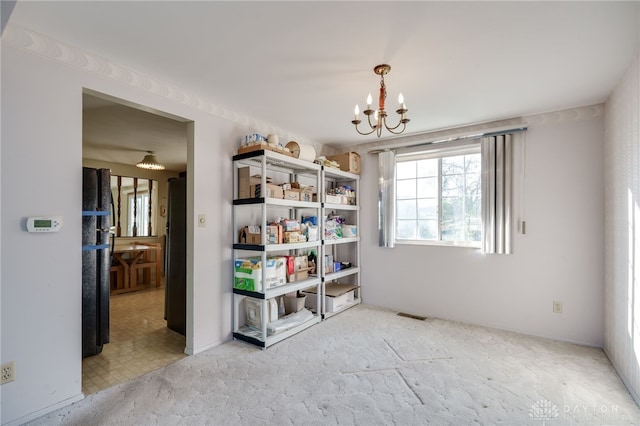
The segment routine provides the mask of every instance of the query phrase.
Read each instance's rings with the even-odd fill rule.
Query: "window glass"
[[[416,178],[416,161],[408,161],[401,163],[397,163],[396,172],[396,178],[399,180],[403,179]]]
[[[438,180],[437,175],[432,177],[422,178],[417,179],[417,198],[437,198],[439,193],[438,184]]]
[[[438,154],[426,153],[422,159],[420,154],[411,156],[411,160],[403,161],[401,156],[396,158],[396,238],[398,242],[406,241],[441,242],[475,246],[479,246],[481,238],[481,158],[479,146],[474,145],[461,153],[459,149],[455,154],[444,152]]]
[[[129,227],[129,235],[147,235],[146,233],[149,223],[147,212],[149,208],[149,192],[143,192],[141,193],[137,193],[135,200],[133,194],[129,194],[129,221],[128,219]],[[137,229],[135,233],[133,229],[135,224]],[[134,208],[134,201],[135,203],[135,211]]]
[[[407,179],[403,180],[397,180],[396,193],[396,197],[399,199],[405,199],[409,198],[414,199],[416,198],[416,179]]]
[[[398,219],[413,219],[413,220],[417,219],[416,202],[417,202],[416,198],[411,200],[398,200],[397,203],[397,215],[396,215]]]

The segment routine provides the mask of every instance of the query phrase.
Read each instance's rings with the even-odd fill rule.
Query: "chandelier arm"
[[[358,125],[356,124],[355,123],[355,128],[358,134],[359,133],[361,135],[369,135],[373,133],[376,129],[374,128],[372,128],[372,130],[368,132],[362,132],[358,129]]]
[[[402,119],[395,127],[390,127],[388,126],[386,120],[386,116],[384,120],[384,125],[387,130],[393,133],[393,129],[394,130],[401,126],[403,123]],[[407,124],[405,123],[404,123],[405,125]]]
[[[406,123],[400,122],[398,125],[392,128],[387,127],[385,122],[385,126],[388,131],[393,134],[402,134],[404,131],[406,127]],[[403,125],[402,130],[395,132],[397,131],[393,131],[398,128],[402,123]]]
[[[371,118],[373,114],[371,114],[367,116],[368,122],[369,125],[371,129],[375,130],[378,126],[377,127],[377,123],[372,125]]]

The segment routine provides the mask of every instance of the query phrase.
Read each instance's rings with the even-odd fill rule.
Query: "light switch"
[[[206,227],[206,215],[204,214],[199,214],[198,217],[198,227]]]

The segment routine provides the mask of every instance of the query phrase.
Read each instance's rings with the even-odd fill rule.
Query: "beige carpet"
[[[475,423],[483,425],[621,425],[640,424],[640,411],[617,376],[602,350],[436,319],[419,320],[397,316],[394,312],[361,304],[263,351],[241,342],[231,342],[198,355],[184,358],[168,366],[123,384],[94,394],[75,404],[32,422],[33,425],[343,425],[466,425]]]

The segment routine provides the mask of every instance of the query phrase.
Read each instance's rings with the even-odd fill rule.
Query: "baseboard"
[[[622,374],[620,372],[615,364],[612,360],[612,358],[609,354],[606,348],[603,348],[603,351],[608,359],[614,370],[622,382],[636,404],[640,407],[640,399],[639,397]]]
[[[189,347],[189,346],[185,347],[185,349],[184,353],[188,355],[194,355],[219,346],[224,343],[228,342],[231,339],[225,339],[212,343],[196,348]]]
[[[59,409],[70,405],[84,399],[86,397],[81,393],[72,397],[59,402],[55,404],[39,410],[24,416],[13,420],[7,423],[3,423],[3,426],[18,426],[34,420],[53,412]]]

